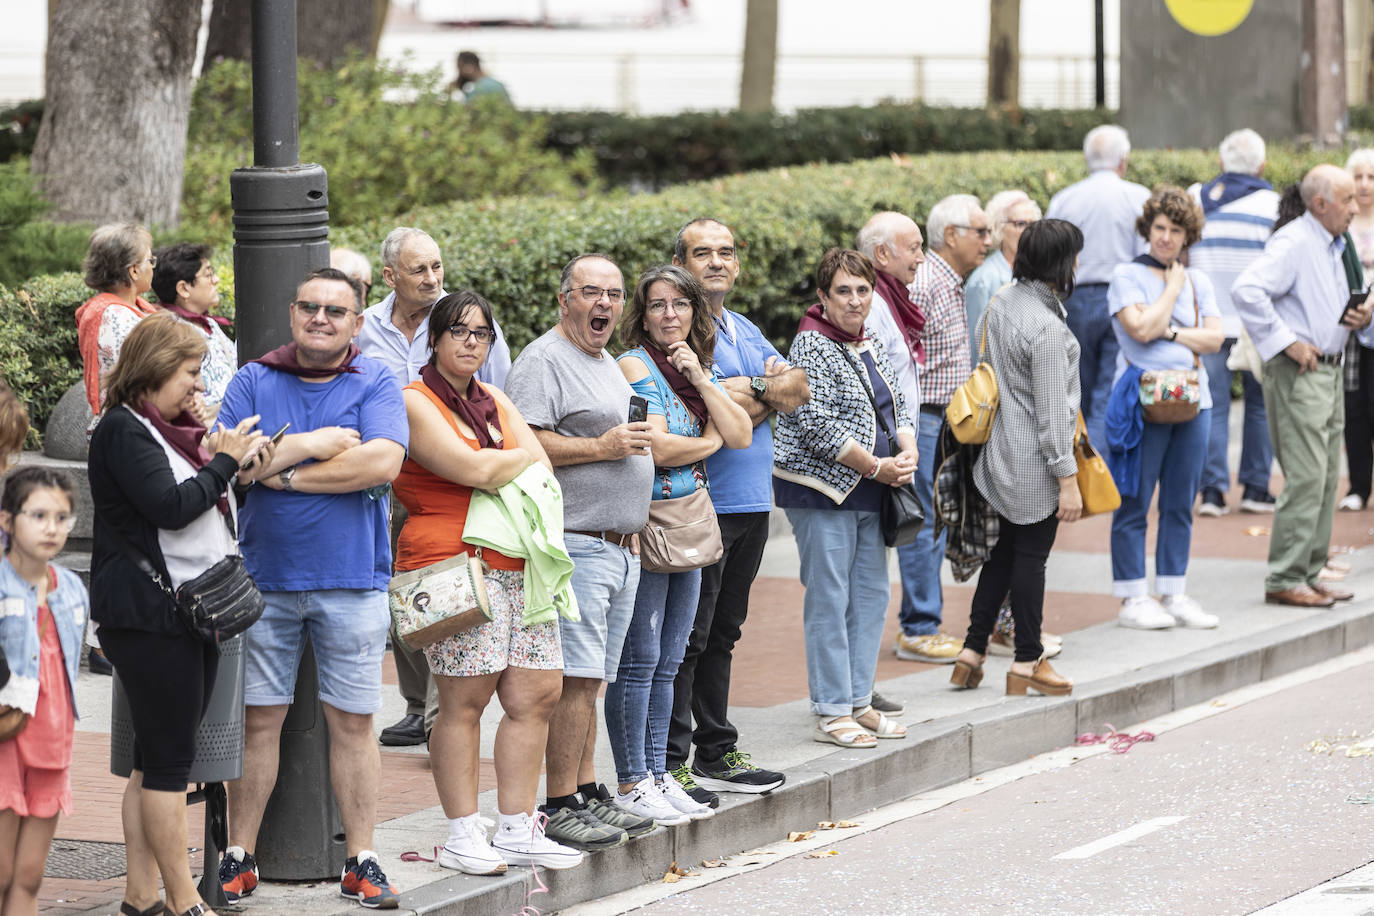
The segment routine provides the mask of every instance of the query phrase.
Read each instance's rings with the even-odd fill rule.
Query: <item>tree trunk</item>
[[[1020,0],[990,0],[990,22],[988,52],[987,102],[989,106],[1010,106],[1015,107],[1019,105],[1019,34]]]
[[[374,57],[389,7],[389,0],[296,0],[298,55],[331,67],[355,49]],[[204,58],[207,69],[220,59],[251,60],[251,2],[247,0],[214,0]]]
[[[740,111],[763,112],[772,110],[775,74],[778,15],[778,0],[748,0],[743,54],[740,97]]]
[[[133,220],[161,226],[177,225],[182,188],[192,71],[201,16],[201,0],[103,0],[99,3],[68,0],[53,4],[46,51],[45,108],[32,159],[32,171],[40,177],[55,219],[69,221]]]
[[[1344,8],[1341,0],[1303,0],[1304,66],[1301,72],[1301,121],[1303,129],[1319,147],[1334,147],[1341,145],[1347,119],[1344,22]]]

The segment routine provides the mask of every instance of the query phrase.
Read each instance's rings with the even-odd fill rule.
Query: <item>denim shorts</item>
[[[375,713],[381,708],[382,665],[390,616],[386,592],[375,590],[337,589],[295,592],[263,591],[266,607],[262,617],[246,631],[245,656],[245,703],[251,706],[278,706],[291,704],[305,637],[311,640],[318,670],[320,700],[341,711],[363,715]]]
[[[565,545],[574,565],[571,583],[578,605],[580,621],[559,620],[565,676],[602,679],[609,683],[615,681],[623,645],[633,613],[640,572],[639,558],[629,550],[595,537],[565,532]]]

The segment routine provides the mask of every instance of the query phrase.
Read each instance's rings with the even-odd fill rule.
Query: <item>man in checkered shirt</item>
[[[918,427],[918,469],[914,481],[928,519],[934,519],[933,494],[937,440],[945,409],[955,390],[969,378],[971,365],[963,283],[969,274],[983,262],[991,237],[988,220],[977,198],[971,195],[952,195],[941,200],[929,213],[926,236],[932,251],[919,268],[910,289],[911,298],[925,316],[923,339],[925,362],[921,374],[921,403]],[[898,549],[902,596],[896,653],[899,658],[934,663],[952,663],[963,642],[939,632],[943,603],[940,573],[945,547],[945,534],[933,535],[934,524],[926,524],[914,543]]]

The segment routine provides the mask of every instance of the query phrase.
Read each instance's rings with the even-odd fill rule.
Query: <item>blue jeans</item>
[[[1065,303],[1068,325],[1081,347],[1080,363],[1081,403],[1090,443],[1106,443],[1105,416],[1115,373],[1119,346],[1114,332],[1113,321],[1108,312],[1108,284],[1085,284],[1077,287]]]
[[[1218,353],[1201,355],[1201,360],[1208,376],[1212,402],[1211,417],[1206,459],[1201,478],[1201,489],[1214,488],[1224,493],[1229,489],[1230,477],[1228,455],[1229,425],[1232,371],[1226,368],[1226,361],[1236,340],[1227,339]],[[1243,436],[1238,477],[1240,485],[1268,492],[1273,454],[1260,382],[1250,372],[1241,372],[1244,401]]]
[[[870,703],[889,596],[886,552],[878,513],[827,509],[787,509],[786,514],[793,528],[799,550],[801,577],[805,590],[803,606],[804,632],[811,712],[824,716],[848,715]]]
[[[1187,423],[1171,424],[1145,423],[1141,441],[1141,479],[1135,496],[1123,497],[1122,506],[1114,513],[1111,534],[1111,554],[1113,573],[1112,595],[1123,598],[1148,595],[1145,565],[1147,515],[1157,483],[1159,487],[1158,511],[1159,517],[1155,555],[1155,591],[1163,596],[1184,594],[1190,547],[1193,503],[1201,474],[1210,423],[1209,411],[1201,411],[1199,415]]]
[[[618,678],[607,687],[604,706],[608,737],[617,770],[617,780],[623,783],[637,782],[648,775],[666,773],[666,750],[673,705],[673,687],[695,620],[701,582],[701,570],[671,573],[641,572],[633,613],[620,657]]]
[[[565,532],[565,546],[574,563],[571,585],[579,607],[580,620],[572,621],[558,617],[564,660],[564,676],[615,681],[618,672],[621,651],[635,606],[641,568],[638,558],[626,549],[596,537]]]
[[[946,534],[942,528],[938,539],[932,535],[934,527],[933,487],[935,471],[935,456],[942,420],[940,416],[921,410],[918,422],[918,464],[915,480],[916,489],[928,522],[920,530],[915,541],[897,549],[898,564],[902,587],[902,594],[899,619],[902,632],[908,636],[930,635],[938,632],[942,617],[943,600],[940,573],[944,555]]]

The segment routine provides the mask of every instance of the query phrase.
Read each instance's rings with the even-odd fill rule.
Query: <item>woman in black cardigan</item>
[[[128,861],[123,916],[150,916],[164,912],[157,885],[160,872],[171,912],[191,916],[209,914],[192,879],[186,849],[186,787],[195,752],[195,736],[209,700],[217,668],[217,648],[194,637],[177,619],[171,602],[129,554],[144,557],[174,589],[238,549],[228,523],[232,518],[230,484],[243,460],[263,453],[267,439],[253,428],[258,418],[209,434],[189,410],[197,392],[205,390],[199,376],[205,340],[190,326],[159,314],[139,323],[127,338],[108,381],[105,412],[91,439],[88,467],[95,512],[91,576],[92,612],[102,644],[119,675],[128,700],[135,737],[134,768],[123,799],[122,814]]]

